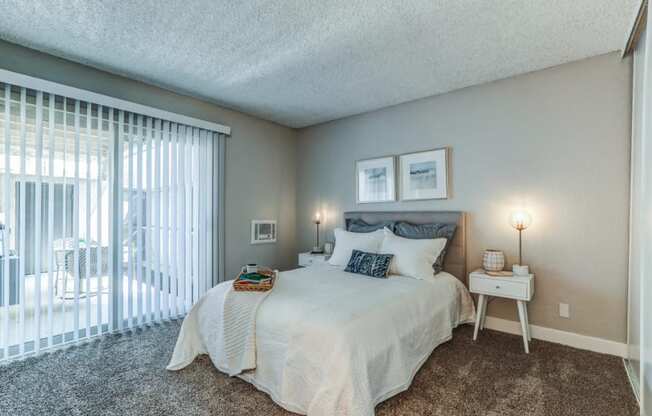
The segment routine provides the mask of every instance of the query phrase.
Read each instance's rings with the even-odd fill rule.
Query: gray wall
[[[511,262],[517,260],[517,233],[507,223],[512,209],[524,207],[532,214],[533,224],[524,234],[524,263],[529,264],[536,274],[536,295],[530,306],[530,319],[533,324],[624,342],[626,338],[626,309],[629,185],[629,155],[631,112],[631,60],[623,61],[614,53],[331,122],[299,131],[297,170],[297,217],[298,247],[305,250],[313,245],[315,230],[309,219],[319,207],[327,214],[325,229],[340,225],[343,211],[366,209],[464,210],[470,214],[470,232],[468,242],[468,268],[480,267],[482,250],[489,248],[503,249]],[[359,159],[430,149],[450,145],[452,157],[451,170],[452,196],[449,200],[355,205],[354,162]],[[496,300],[489,305],[489,315],[516,320],[516,308],[513,302]],[[557,311],[559,302],[570,303],[571,319],[560,318]]]
[[[181,114],[228,125],[232,128],[232,135],[226,142],[225,208],[226,260],[226,277],[235,275],[240,266],[248,262],[255,262],[283,268],[291,267],[295,262],[295,176],[296,132],[292,129],[262,120],[203,101],[174,93],[136,81],[101,71],[6,42],[0,40],[0,68],[10,70]],[[250,219],[277,219],[279,243],[266,245],[250,245]]]

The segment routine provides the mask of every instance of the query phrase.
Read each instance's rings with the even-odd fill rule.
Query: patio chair
[[[55,256],[56,268],[55,294],[62,299],[69,299],[74,297],[74,292],[68,290],[68,274],[74,275],[74,239],[70,238],[55,240],[53,247]],[[97,242],[86,243],[80,240],[78,270],[80,283],[85,280],[85,285],[89,284],[86,274],[86,261],[90,262],[90,277],[101,277],[107,275],[108,271],[108,246],[99,246]],[[97,276],[98,255],[101,251],[101,264],[100,276]],[[62,280],[63,286],[63,292],[59,294],[59,284]],[[86,294],[80,290],[80,298],[84,298]],[[89,295],[94,297],[97,293],[93,292]],[[98,279],[98,285],[100,284]]]

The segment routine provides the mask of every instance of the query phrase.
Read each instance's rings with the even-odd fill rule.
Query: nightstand
[[[522,276],[489,276],[485,271],[480,269],[471,273],[469,277],[469,284],[470,292],[479,294],[476,319],[473,339],[476,340],[479,329],[484,329],[486,317],[487,298],[490,296],[516,300],[523,337],[525,352],[529,354],[529,342],[531,338],[528,320],[527,307],[527,302],[531,300],[534,293],[533,274]]]
[[[305,267],[315,265],[321,265],[326,264],[331,255],[323,254],[315,254],[308,252],[304,253],[299,253],[298,258],[298,262],[299,266]]]

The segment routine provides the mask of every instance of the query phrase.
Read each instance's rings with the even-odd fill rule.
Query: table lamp
[[[519,259],[518,266],[523,267],[522,262],[522,231],[526,229],[530,226],[531,222],[531,217],[528,212],[522,211],[515,211],[510,217],[510,223],[512,227],[518,230],[519,236],[519,250],[518,248]]]
[[[316,246],[314,246],[311,252],[314,254],[319,254],[323,253],[323,250],[320,245],[319,232],[319,226],[321,222],[321,216],[320,212],[317,212],[313,220],[316,226]]]

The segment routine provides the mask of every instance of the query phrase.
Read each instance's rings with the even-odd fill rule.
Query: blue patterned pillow
[[[394,254],[382,254],[370,253],[357,250],[353,250],[345,271],[369,276],[379,278],[386,278],[388,274],[390,264]]]

